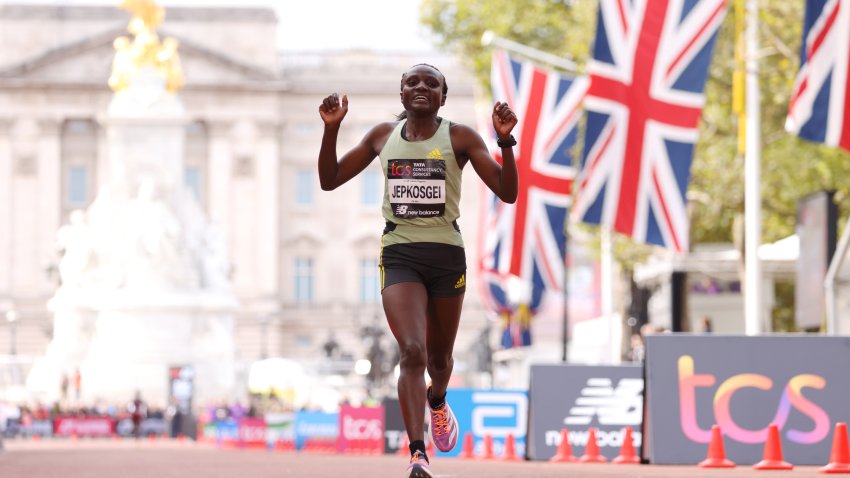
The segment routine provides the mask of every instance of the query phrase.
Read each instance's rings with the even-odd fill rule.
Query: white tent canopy
[[[675,253],[665,250],[653,255],[645,263],[636,265],[634,276],[635,281],[640,285],[644,286],[668,280],[670,274],[674,272],[701,272],[711,276],[731,280],[737,279],[740,273],[741,259],[740,251],[730,244],[711,244],[689,253]],[[794,279],[796,272],[796,262],[799,255],[799,237],[795,234],[786,237],[775,242],[761,245],[759,249],[759,257],[762,263],[762,271],[765,276],[775,279]]]

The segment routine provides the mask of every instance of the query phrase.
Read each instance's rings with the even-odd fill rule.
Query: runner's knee
[[[407,371],[411,370],[414,371],[419,370],[424,371],[426,363],[426,353],[424,345],[419,343],[414,342],[412,343],[404,344],[399,346],[400,356],[400,369]]]
[[[429,375],[433,376],[445,373],[450,373],[453,367],[453,357],[449,354],[444,356],[428,356],[428,369]]]

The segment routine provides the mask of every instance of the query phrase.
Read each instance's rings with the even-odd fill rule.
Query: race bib
[[[387,171],[389,200],[394,216],[401,218],[436,217],[441,216],[445,213],[446,197],[446,165],[444,160],[436,159],[394,159],[388,161]]]

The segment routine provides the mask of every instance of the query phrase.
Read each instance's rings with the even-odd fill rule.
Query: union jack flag
[[[520,121],[512,132],[518,142],[514,149],[519,177],[519,194],[515,204],[505,204],[484,187],[479,267],[484,303],[493,311],[502,312],[509,309],[508,282],[517,281],[525,296],[518,298],[534,311],[540,303],[545,290],[564,290],[565,223],[575,171],[570,151],[576,140],[576,124],[580,111],[580,104],[588,87],[586,77],[572,78],[542,69],[528,62],[518,62],[503,51],[496,50],[493,55],[491,83],[494,101],[505,101],[514,109]],[[495,135],[492,126],[488,125],[484,137],[494,143]],[[500,152],[494,150],[494,156],[501,162]]]
[[[808,140],[841,147],[850,152],[850,95],[848,91],[850,80],[848,73],[850,66],[850,2],[843,0],[807,0],[801,53],[801,65],[793,92],[786,122],[786,130]]]
[[[724,18],[726,5],[724,0],[607,0],[600,3],[596,36],[592,59],[588,64],[590,86],[585,103],[587,123],[581,173],[578,178],[578,192],[573,210],[574,218],[621,232],[636,241],[660,245],[679,251],[687,250],[689,244],[685,197],[690,175],[690,169],[704,97],[703,91],[717,30]]]

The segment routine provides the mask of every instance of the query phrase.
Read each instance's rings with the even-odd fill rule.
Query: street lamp
[[[511,335],[511,347],[530,345],[530,324],[531,316],[530,305],[532,297],[532,288],[530,283],[515,275],[510,275],[506,281],[506,297],[508,302],[512,309],[513,317],[508,316],[508,331]]]
[[[11,309],[6,312],[5,316],[10,328],[10,355],[15,357],[16,353],[16,323],[18,319],[18,314],[15,309]]]
[[[271,317],[267,315],[261,315],[258,319],[260,324],[261,344],[260,358],[264,360],[268,358],[268,327],[271,320]]]

